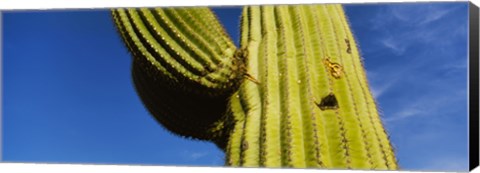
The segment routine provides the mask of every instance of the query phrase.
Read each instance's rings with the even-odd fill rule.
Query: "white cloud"
[[[451,156],[449,157],[433,157],[433,159],[429,161],[429,162],[423,169],[423,170],[430,171],[463,171],[468,171],[469,164],[468,166],[469,162],[467,158],[463,158]]]
[[[395,86],[406,82],[405,76],[408,75],[417,68],[425,64],[418,62],[412,63],[404,61],[399,63],[391,64],[387,64],[389,63],[384,64],[380,67],[375,69],[366,69],[370,88],[373,95],[377,100],[383,95],[395,89],[391,89]]]
[[[205,151],[192,151],[185,150],[182,154],[186,159],[191,160],[197,160],[202,158],[208,155],[209,155],[209,153]]]
[[[452,52],[459,52],[459,50],[452,50],[455,43],[451,38],[463,38],[459,33],[465,33],[466,24],[454,25],[448,22],[453,20],[442,20],[449,15],[458,12],[459,6],[453,6],[446,4],[440,5],[436,4],[432,5],[425,4],[420,6],[417,4],[402,4],[388,6],[380,11],[369,23],[373,25],[373,30],[378,32],[377,36],[372,38],[374,43],[376,41],[384,49],[379,49],[369,54],[371,56],[377,54],[384,54],[387,50],[398,57],[392,57],[386,56],[381,58],[397,58],[392,60],[396,63],[385,63],[373,70],[368,70],[368,76],[372,93],[376,99],[389,92],[399,85],[409,84],[407,85],[418,86],[415,82],[426,85],[432,76],[420,76],[426,73],[431,73],[423,71],[426,69],[432,70],[432,62],[437,62],[449,59],[449,63],[442,67],[434,67],[435,70],[450,71],[466,69],[466,61],[453,55]],[[405,118],[421,112],[417,106],[408,110],[398,111],[404,113],[397,113],[398,118],[402,117]],[[398,26],[402,28],[388,30],[384,28],[392,26],[392,25]],[[440,20],[443,21],[432,25],[428,25]],[[439,83],[439,88],[446,83]]]
[[[374,98],[378,100],[384,93],[388,92],[393,85],[397,82],[399,78],[395,78],[385,77],[389,75],[384,74],[380,75],[377,73],[373,71],[368,71],[367,69],[367,76],[369,80],[370,89]]]
[[[425,112],[421,110],[414,107],[409,107],[409,108],[402,110],[399,112],[388,118],[385,118],[384,121],[389,122],[400,120],[414,116],[417,116],[422,114],[425,113]]]
[[[416,4],[403,4],[399,5],[390,6],[387,10],[389,12],[395,17],[391,19],[397,22],[403,22],[406,24],[416,26],[418,27],[423,25],[427,25],[440,19],[451,13],[453,11],[460,7],[456,5],[454,9],[452,6],[447,4],[440,5],[438,4],[424,4],[421,6],[416,6]]]
[[[425,16],[421,22],[419,22],[419,25],[425,25],[430,23],[436,21],[441,18],[453,11],[455,9],[449,8],[451,9],[438,10],[440,9],[431,9],[428,14],[430,15]]]
[[[407,103],[406,105],[398,107],[397,112],[388,117],[383,120],[386,122],[392,122],[420,116],[431,116],[431,122],[435,121],[434,117],[444,115],[446,110],[450,109],[450,105],[455,105],[462,101],[466,101],[466,89],[449,92],[444,92],[439,95],[439,91],[429,92],[419,96],[415,98],[406,98],[410,101],[403,101],[403,103]],[[448,90],[448,85],[444,87]]]
[[[419,45],[413,45],[420,43],[426,45],[434,45],[441,46],[444,48],[448,48],[450,42],[444,40],[450,40],[461,35],[458,33],[466,33],[465,26],[464,24],[454,23],[444,23],[443,19],[449,15],[454,14],[462,6],[453,6],[446,4],[441,5],[435,4],[418,6],[418,4],[412,5],[413,4],[390,5],[379,11],[375,17],[369,21],[373,30],[379,33],[375,40],[382,46],[396,55],[403,55],[407,50]],[[441,23],[434,23],[439,20],[443,20]],[[398,28],[392,28],[391,25],[398,26]]]
[[[454,61],[450,63],[446,64],[445,65],[441,67],[441,69],[446,70],[466,70],[467,68],[467,59],[464,59],[456,58],[457,61]]]
[[[205,152],[198,152],[196,153],[191,153],[190,157],[195,160],[197,159],[205,156],[209,154]]]
[[[384,38],[380,41],[382,44],[382,45],[392,50],[393,53],[397,55],[402,55],[405,51],[406,48],[405,45],[402,45],[401,42],[397,42],[399,41],[392,37],[386,37],[388,38]]]

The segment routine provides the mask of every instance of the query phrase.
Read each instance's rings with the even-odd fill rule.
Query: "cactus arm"
[[[221,148],[225,147],[226,141],[223,134],[224,123],[221,117],[226,113],[227,100],[237,89],[244,75],[243,58],[236,55],[236,48],[211,10],[207,8],[177,9],[116,9],[112,10],[112,16],[120,34],[133,56],[132,73],[136,90],[147,108],[162,125],[176,134],[187,137],[213,141]]]
[[[234,57],[236,48],[230,38],[223,32],[217,32],[223,30],[214,15],[209,9],[201,8],[187,10],[178,9],[169,9],[165,10],[161,9],[118,9],[114,10],[114,14],[118,14],[119,22],[116,26],[127,25],[131,27],[128,31],[123,27],[118,27],[123,35],[128,34],[122,37],[129,43],[133,35],[139,42],[129,47],[132,52],[140,52],[154,58],[137,57],[135,58],[145,60],[160,68],[166,69],[171,75],[165,76],[170,82],[188,92],[205,93],[212,95],[218,95],[230,92],[242,77],[243,73],[239,67],[242,61]],[[199,17],[209,22],[202,25],[191,21],[199,20]],[[168,72],[162,71],[160,75]],[[176,84],[180,81],[184,83],[178,83],[183,85]],[[210,27],[203,27],[206,25]]]

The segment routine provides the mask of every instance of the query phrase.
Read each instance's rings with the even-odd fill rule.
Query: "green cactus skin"
[[[380,119],[376,105],[370,91],[358,48],[341,5],[300,5],[296,6],[249,6],[244,8],[241,21],[241,47],[237,51],[211,11],[205,8],[177,9],[145,9],[113,10],[113,16],[119,31],[134,57],[133,77],[138,93],[151,113],[168,129],[177,134],[185,136],[213,141],[226,152],[226,165],[248,167],[342,168],[396,170],[398,166],[392,146]],[[207,81],[198,76],[206,71],[212,73]],[[195,105],[196,101],[217,100],[209,104]],[[153,23],[153,27],[149,29],[142,23]],[[192,108],[205,112],[183,111]],[[162,32],[161,27],[170,28],[170,31]],[[185,36],[174,37],[181,31]],[[155,13],[154,17],[149,17],[149,12]],[[157,38],[147,36],[157,34]],[[161,52],[162,47],[167,53]]]

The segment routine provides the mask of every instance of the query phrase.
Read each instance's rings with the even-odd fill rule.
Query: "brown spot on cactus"
[[[132,70],[135,86],[146,107],[163,126],[176,134],[188,137],[212,141],[226,152],[226,165],[254,167],[298,167],[373,169],[398,169],[394,151],[379,117],[375,102],[369,89],[359,52],[341,5],[306,5],[288,6],[245,6],[241,18],[241,48],[235,47],[216,17],[208,8],[114,9],[112,14],[119,32],[133,56],[133,66]]]
[[[346,52],[350,54],[351,54],[351,52],[350,41],[347,39],[345,39],[345,43],[347,46]]]

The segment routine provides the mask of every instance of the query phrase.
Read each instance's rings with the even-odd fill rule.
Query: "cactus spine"
[[[241,48],[236,48],[226,34],[212,12],[206,8],[176,9],[117,9],[112,12],[117,27],[134,58],[133,77],[138,92],[147,107],[162,125],[178,135],[213,141],[226,152],[226,164],[232,166],[259,167],[299,167],[374,169],[398,169],[393,149],[379,117],[375,102],[370,92],[357,46],[349,26],[341,5],[300,5],[296,6],[250,6],[244,8],[241,21]]]

